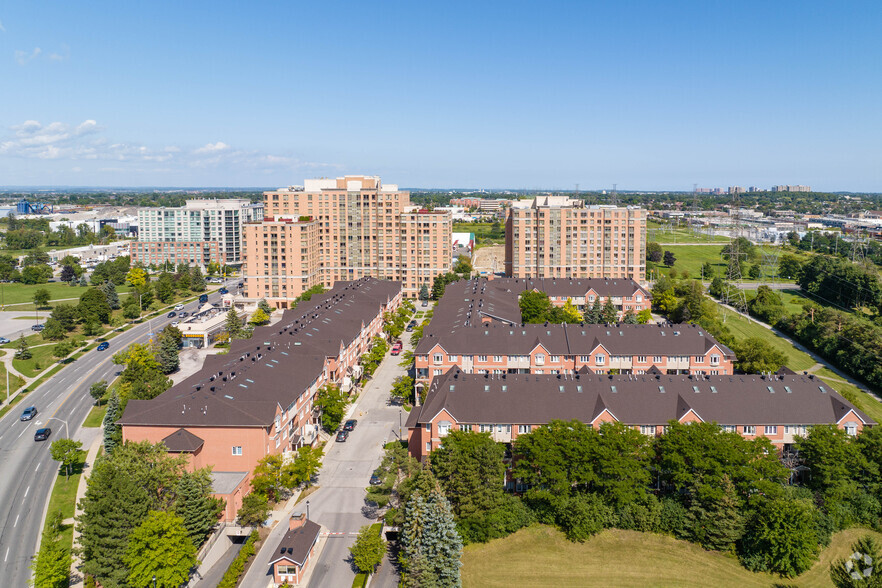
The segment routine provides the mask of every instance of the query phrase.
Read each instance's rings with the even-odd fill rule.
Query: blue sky
[[[822,190],[882,191],[882,2],[643,2],[103,2],[21,1],[0,4],[0,185],[171,186],[282,186],[314,177],[366,172],[406,187],[609,188],[692,190],[692,186],[807,184]]]

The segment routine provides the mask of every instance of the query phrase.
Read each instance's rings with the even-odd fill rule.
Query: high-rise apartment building
[[[230,265],[241,263],[244,224],[263,219],[263,204],[243,199],[200,199],[187,201],[184,207],[143,208],[139,210],[139,239],[131,248],[133,261],[139,261],[147,265],[167,262],[206,266],[211,262]]]
[[[645,210],[635,207],[620,207],[605,205],[586,206],[583,201],[565,197],[544,196],[528,201],[514,201],[506,219],[505,273],[508,277],[553,278],[630,278],[640,283],[645,280],[646,219]]]
[[[401,281],[406,295],[415,297],[424,283],[430,287],[435,275],[451,271],[451,245],[452,225],[450,212],[431,212],[410,204],[409,193],[392,184],[382,184],[378,176],[347,176],[338,178],[305,180],[304,184],[265,193],[265,218],[263,222],[246,226],[244,272],[246,298],[264,298],[272,305],[284,308],[304,291],[318,284],[331,287],[338,281],[354,280],[366,276]]]

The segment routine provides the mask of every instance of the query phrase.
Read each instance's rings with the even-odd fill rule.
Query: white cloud
[[[62,43],[61,48],[61,52],[54,52],[50,53],[47,57],[49,60],[58,62],[61,61],[67,61],[70,57],[70,49],[68,45]]]
[[[0,32],[6,32],[6,30],[2,23],[2,21],[0,21]]]
[[[29,53],[25,51],[17,50],[14,52],[15,58],[19,65],[23,66],[35,59],[39,57],[42,52],[41,47],[36,47],[33,51]]]
[[[222,142],[219,141],[215,143],[209,143],[202,147],[195,150],[194,149],[194,153],[198,154],[213,153],[230,150],[230,146]]]

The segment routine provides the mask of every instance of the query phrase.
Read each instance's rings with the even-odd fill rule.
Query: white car
[[[172,327],[177,327],[180,323],[180,321],[173,321],[171,324]]]
[[[184,309],[184,305],[182,304],[176,304],[174,308],[175,311],[181,311]]]

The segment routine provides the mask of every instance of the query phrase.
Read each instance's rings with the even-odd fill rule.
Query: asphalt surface
[[[53,440],[69,436],[75,438],[94,401],[87,392],[91,384],[102,379],[110,382],[122,368],[112,363],[112,355],[134,342],[145,342],[151,329],[156,333],[173,320],[162,316],[110,338],[110,349],[100,352],[93,349],[66,367],[29,394],[0,420],[0,522],[0,567],[4,572],[0,585],[14,587],[28,586],[31,559],[38,549],[42,521],[54,480],[58,472],[58,463],[51,459],[49,448]],[[29,406],[36,406],[39,412],[33,420],[24,423],[19,420],[22,410]],[[34,442],[34,432],[40,427],[50,427],[53,431],[48,441]],[[199,305],[192,301],[184,307],[190,313]],[[209,297],[210,302],[219,302],[219,295],[213,292]]]
[[[351,586],[355,576],[348,551],[361,527],[377,522],[377,518],[369,517],[364,511],[366,490],[371,476],[381,462],[384,443],[397,439],[400,408],[389,403],[389,392],[396,377],[405,373],[405,369],[398,366],[400,358],[388,355],[361,394],[352,417],[357,419],[358,423],[346,442],[338,443],[332,438],[326,446],[326,453],[317,483],[320,488],[308,497],[310,519],[320,524],[325,532],[334,533],[327,538],[319,556],[310,564],[312,568],[308,582],[308,587]],[[265,588],[270,580],[269,562],[279,541],[287,530],[287,525],[283,519],[271,532],[240,585],[246,588]],[[402,335],[405,350],[410,349],[408,332]],[[307,504],[302,500],[294,510],[304,510]],[[389,586],[397,586],[397,575],[393,572],[394,582]],[[402,423],[407,419],[407,412],[401,412]]]
[[[39,317],[35,318],[35,311],[6,311],[0,312],[0,335],[14,341],[21,335],[28,336],[34,333],[30,326],[39,323],[43,323],[48,319],[49,311],[45,310],[39,312]],[[15,318],[17,317],[27,317],[25,318]]]

